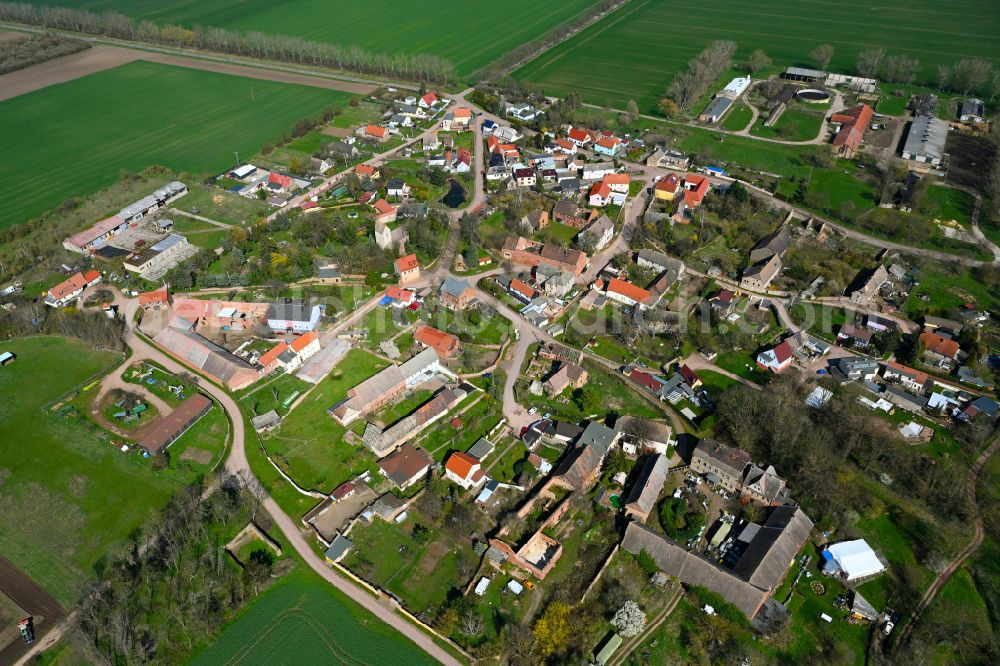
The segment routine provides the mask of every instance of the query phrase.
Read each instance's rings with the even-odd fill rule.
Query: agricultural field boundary
[[[137,49],[106,45],[99,45],[85,51],[52,60],[0,76],[0,101],[15,97],[53,85],[66,82],[138,60],[275,82],[310,86],[350,93],[367,95],[375,89],[377,85],[348,82],[289,72],[274,71],[264,68],[210,61],[184,56],[150,52]]]

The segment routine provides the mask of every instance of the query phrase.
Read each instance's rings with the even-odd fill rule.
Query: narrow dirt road
[[[975,529],[972,541],[963,548],[935,578],[924,594],[905,625],[901,634],[895,644],[895,651],[905,645],[913,629],[939,592],[946,584],[952,576],[981,545],[984,539],[984,526],[982,516],[977,503],[977,493],[976,488],[979,476],[986,463],[1000,448],[1000,436],[996,436],[993,441],[976,459],[967,478],[966,489],[967,496],[975,514]]]

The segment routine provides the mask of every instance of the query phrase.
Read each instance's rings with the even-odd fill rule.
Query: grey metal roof
[[[727,97],[718,97],[713,100],[702,114],[706,116],[718,118],[722,116],[729,108],[733,104],[733,100]]]
[[[939,159],[943,158],[948,131],[948,124],[937,118],[925,115],[916,117],[912,123],[904,145],[903,152],[915,156],[922,156],[926,158]]]
[[[450,277],[445,279],[440,288],[441,291],[457,298],[460,298],[465,291],[470,288],[469,282],[467,280]]]
[[[353,546],[353,542],[342,535],[337,535],[328,548],[325,553],[325,557],[330,560],[336,562],[348,552]]]

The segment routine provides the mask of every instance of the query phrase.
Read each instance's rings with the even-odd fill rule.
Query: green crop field
[[[216,0],[206,3],[195,3],[184,0],[40,0],[34,4],[75,7],[100,12],[112,10],[161,24],[217,26],[235,30],[299,36],[306,39],[346,46],[354,45],[378,53],[432,54],[449,59],[460,75],[467,75],[576,16],[593,4],[596,0],[564,0],[541,3],[530,0],[507,0],[501,4],[482,2],[456,4],[443,0],[413,0],[403,3],[392,0],[373,0],[363,3],[333,2],[329,0],[288,0],[278,3],[265,0]]]
[[[337,91],[265,81],[138,61],[0,102],[0,141],[5,159],[0,160],[0,180],[17,186],[0,188],[0,226],[22,222],[56,206],[69,197],[90,194],[119,180],[121,170],[137,171],[154,164],[199,176],[219,171],[233,164],[235,151],[248,156],[257,151],[262,143],[273,140],[291,128],[295,122],[328,106],[344,105],[351,96]]]
[[[5,341],[0,350],[16,353],[17,361],[0,369],[0,392],[5,398],[0,404],[0,551],[64,604],[71,604],[78,594],[78,585],[92,575],[94,562],[113,551],[158,508],[164,505],[177,486],[154,474],[149,466],[120,454],[114,447],[43,411],[43,407],[88,380],[92,375],[109,370],[121,359],[113,354],[96,352],[86,344],[55,337],[37,337]]]
[[[353,666],[383,664],[430,665],[436,662],[406,639],[339,593],[315,574],[300,571],[290,574],[260,597],[220,635],[214,644],[192,661],[195,666],[226,664],[349,664]]]
[[[684,6],[659,0],[633,0],[624,7],[516,71],[515,78],[542,85],[547,95],[562,95],[577,90],[587,102],[624,109],[628,99],[635,99],[643,112],[651,112],[677,71],[712,40],[731,40],[738,44],[737,60],[744,59],[755,48],[763,48],[776,65],[815,66],[809,59],[810,51],[824,42],[835,46],[831,70],[851,73],[861,50],[882,46],[889,53],[920,59],[922,77],[933,80],[937,66],[970,57],[989,59],[1000,66],[1000,5],[992,0],[974,0],[960,12],[933,0],[888,0],[878,3],[850,0],[835,3],[809,2],[790,3],[779,0],[740,0]]]

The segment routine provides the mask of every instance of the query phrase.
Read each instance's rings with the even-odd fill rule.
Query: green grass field
[[[211,646],[192,661],[193,665],[244,664],[387,664],[428,665],[437,663],[409,641],[352,602],[311,572],[297,571],[285,577],[256,600],[227,628]]]
[[[326,0],[287,0],[279,4],[262,0],[216,0],[210,3],[194,3],[183,0],[42,0],[38,4],[83,8],[98,12],[119,11],[137,19],[146,19],[162,24],[217,26],[245,32],[258,31],[270,34],[295,35],[309,40],[359,47],[378,53],[426,53],[444,57],[453,64],[460,75],[467,75],[523,44],[538,38],[550,29],[571,19],[593,4],[595,0],[563,0],[559,2],[539,3],[529,0],[506,0],[501,9],[511,19],[499,21],[496,12],[499,7],[486,2],[458,5],[442,0],[414,0],[403,4],[389,0],[376,0],[364,3],[339,3]]]
[[[860,50],[883,46],[887,52],[921,60],[921,78],[934,79],[937,64],[952,64],[962,58],[987,58],[1000,65],[1000,5],[990,0],[975,0],[960,13],[931,0],[888,0],[876,5],[859,0],[847,0],[837,3],[799,3],[794,5],[778,0],[734,0],[688,8],[654,0],[635,0],[515,72],[516,78],[543,86],[546,94],[560,96],[574,90],[588,102],[624,109],[628,99],[636,99],[642,112],[651,112],[675,73],[712,40],[732,40],[738,44],[737,60],[745,59],[754,48],[763,48],[776,65],[814,66],[807,54],[821,43],[834,45],[832,71],[852,72]]]
[[[199,176],[217,172],[233,164],[235,150],[246,157],[257,151],[262,143],[280,136],[299,120],[329,106],[343,105],[350,97],[345,93],[303,86],[289,85],[138,61],[0,102],[0,143],[4,148],[4,158],[0,163],[0,180],[19,185],[0,189],[1,226],[22,222],[58,205],[70,196],[86,196],[121,179],[122,170],[137,171],[154,164]],[[192,205],[181,198],[180,206]]]
[[[0,393],[7,398],[0,403],[0,551],[66,605],[78,597],[78,585],[92,575],[94,562],[113,551],[158,508],[164,505],[177,486],[152,473],[148,467],[120,454],[114,447],[42,410],[44,406],[120,361],[116,355],[97,352],[81,343],[52,336],[5,341],[0,349],[17,353],[17,361],[0,371]]]

